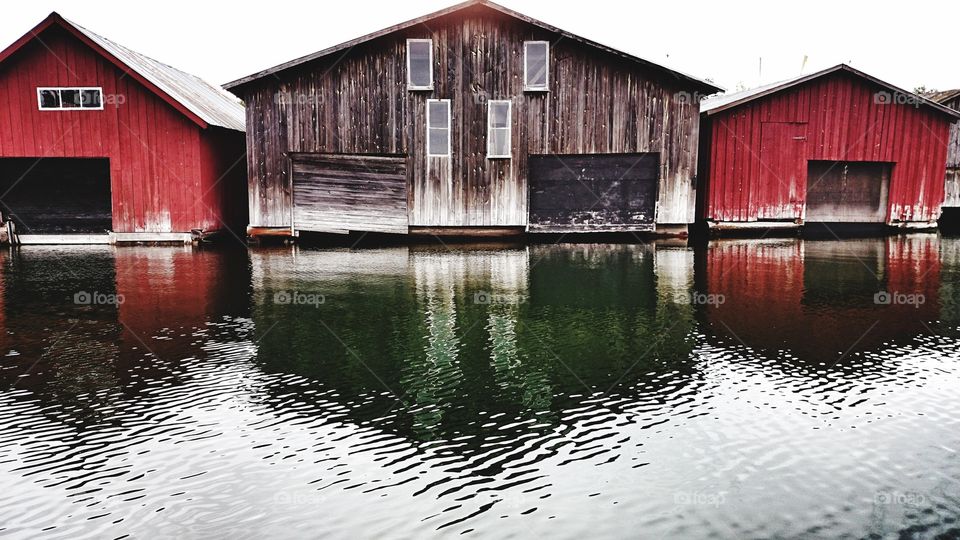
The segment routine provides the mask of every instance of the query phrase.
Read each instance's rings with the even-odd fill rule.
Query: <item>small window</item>
[[[547,91],[549,88],[549,43],[545,41],[532,41],[524,43],[524,78],[525,90],[530,91]]]
[[[42,89],[38,91],[40,101],[39,105],[41,109],[60,109],[60,95],[58,90]]]
[[[77,109],[94,110],[103,110],[102,88],[75,87],[73,88],[37,88],[39,110],[73,110]]]
[[[451,152],[450,135],[450,100],[427,100],[427,154],[431,157],[445,157],[450,156]]]
[[[512,105],[511,101],[505,100],[489,100],[488,105],[488,158],[511,158],[511,115]]]
[[[407,42],[407,58],[408,90],[432,90],[434,82],[433,79],[433,41],[430,39],[409,39]]]

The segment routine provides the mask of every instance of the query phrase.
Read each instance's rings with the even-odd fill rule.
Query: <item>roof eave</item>
[[[745,104],[797,86],[818,78],[840,71],[845,71],[865,79],[895,92],[912,95],[919,99],[919,104],[928,106],[941,113],[960,120],[960,112],[928,99],[915,93],[904,90],[845,64],[840,64],[788,82],[742,98],[709,110],[702,113],[709,117]]]

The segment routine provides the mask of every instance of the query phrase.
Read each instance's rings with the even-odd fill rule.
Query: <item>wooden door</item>
[[[325,232],[339,232],[356,231],[406,234],[408,230],[406,156],[319,154],[292,154],[291,159],[293,194],[293,228],[298,231]]]
[[[530,156],[529,161],[529,230],[539,232],[593,232],[648,231],[654,229],[659,179],[659,153],[643,153],[639,154],[598,154]]]
[[[887,216],[887,204],[891,167],[890,163],[871,162],[811,161],[809,167],[805,221],[825,223],[885,223]]]
[[[757,217],[762,220],[796,220],[802,218],[805,193],[807,166],[807,123],[767,122],[761,125],[760,180],[758,185],[747,194],[748,215]]]

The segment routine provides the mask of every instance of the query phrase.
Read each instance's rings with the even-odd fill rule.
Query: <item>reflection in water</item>
[[[958,368],[960,241],[917,235],[887,239],[826,242],[793,240],[723,241],[696,248],[671,245],[566,245],[450,250],[445,248],[196,250],[175,248],[30,248],[0,254],[0,356],[0,510],[0,534],[63,536],[223,536],[229,534],[419,537],[439,533],[496,537],[546,534],[563,536],[796,537],[956,535],[960,508]],[[76,302],[82,291],[124,300],[112,303]],[[887,304],[877,293],[900,294]]]

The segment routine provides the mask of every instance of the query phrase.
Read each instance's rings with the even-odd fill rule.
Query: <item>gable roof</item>
[[[954,90],[936,91],[923,94],[926,98],[941,104],[945,105],[960,96],[960,89],[952,89]]]
[[[474,6],[483,6],[566,38],[637,63],[643,66],[662,72],[698,89],[710,93],[720,92],[724,89],[709,82],[601,44],[560,29],[538,20],[487,0],[468,0],[459,4],[363,36],[322,50],[236,80],[223,85],[227,89],[233,91],[242,86],[263,78],[349,49],[366,42],[428,22],[440,17],[452,14]]]
[[[199,78],[131,50],[70,21],[53,12],[43,21],[0,53],[0,64],[6,60],[28,43],[38,38],[41,33],[53,26],[61,27],[84,43],[186,116],[202,128],[214,126],[241,131],[245,130],[245,114],[242,102],[228,92]]]
[[[809,75],[804,75],[742,91],[710,98],[701,102],[701,113],[712,115],[794,87],[815,79],[839,72],[846,72],[880,86],[894,93],[915,97],[919,105],[927,106],[939,112],[955,118],[960,118],[960,113],[922,96],[905,90],[883,81],[845,64],[838,65]]]

